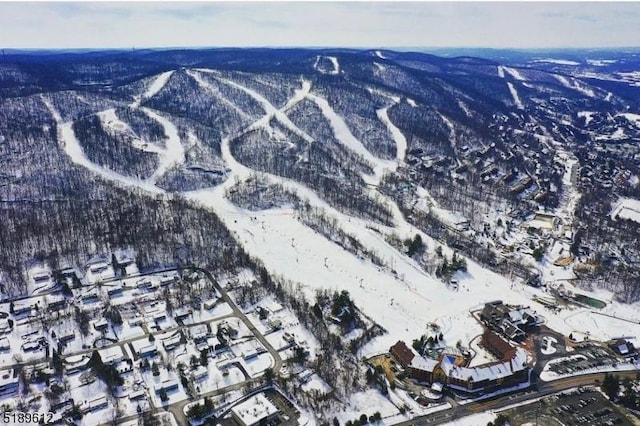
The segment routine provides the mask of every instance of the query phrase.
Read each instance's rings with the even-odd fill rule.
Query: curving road
[[[444,410],[431,414],[420,416],[410,420],[397,423],[396,426],[427,426],[443,424],[470,415],[493,410],[498,410],[514,404],[521,403],[544,396],[546,396],[573,388],[583,386],[593,385],[604,380],[605,373],[595,373],[586,375],[565,378],[556,380],[552,382],[539,382],[537,390],[531,388],[521,391],[508,394],[485,401],[474,402],[464,405],[458,405],[446,410]],[[630,378],[634,379],[638,373],[638,369],[633,371],[615,372],[612,373],[622,378]]]

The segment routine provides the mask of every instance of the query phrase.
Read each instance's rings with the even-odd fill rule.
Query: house
[[[169,351],[174,349],[181,345],[182,341],[182,337],[180,333],[177,333],[172,336],[166,339],[162,340],[162,344],[165,349],[165,350]]]
[[[174,317],[176,321],[182,321],[188,318],[192,313],[192,311],[187,309],[183,307],[176,309],[175,314],[174,312]]]
[[[511,387],[528,382],[529,378],[529,368],[527,364],[527,354],[525,350],[517,347],[512,358],[484,364],[474,367],[465,367],[458,365],[454,362],[455,357],[445,354],[434,372],[434,378],[441,379],[446,386],[455,390],[475,395],[494,392],[498,390]]]
[[[210,299],[206,300],[203,304],[204,309],[206,310],[210,310],[214,308],[217,304],[218,303],[218,299],[217,299],[213,298],[215,299]]]
[[[482,346],[498,359],[509,359],[513,357],[515,353],[515,348],[499,336],[490,330],[486,330],[483,334],[481,338],[480,345]]]
[[[510,339],[517,341],[526,338],[526,333],[543,322],[542,318],[529,308],[514,307],[504,304],[501,300],[486,303],[480,315],[480,319],[492,329],[501,333]]]
[[[25,314],[30,314],[32,310],[32,305],[27,303],[23,303],[17,302],[19,303],[14,303],[12,307],[10,307],[10,313],[14,315],[15,316],[19,316]]]
[[[150,342],[145,339],[141,339],[135,341],[131,343],[135,355],[141,358],[152,357],[157,354],[157,350],[155,342]]]
[[[168,277],[162,277],[159,282],[159,285],[162,287],[170,285],[177,282],[178,280],[179,279],[175,276],[172,276]]]
[[[403,341],[399,341],[391,347],[389,352],[402,367],[405,368],[410,365],[412,360],[416,356],[411,349],[407,347]]]
[[[0,338],[0,351],[9,351],[10,349],[10,343],[8,338],[4,337],[2,338]]]
[[[98,352],[104,364],[109,365],[115,365],[119,363],[125,359],[122,349],[118,345],[98,350]]]
[[[19,387],[19,378],[16,369],[10,369],[8,370],[4,370],[0,372],[0,395],[6,395],[11,394],[17,391]]]
[[[410,378],[433,384],[438,384],[437,388],[446,387],[462,392],[476,395],[486,393],[494,392],[499,389],[511,387],[528,382],[530,369],[527,363],[527,352],[519,347],[513,347],[494,333],[489,332],[483,339],[485,347],[500,358],[500,360],[473,367],[465,366],[464,358],[458,355],[442,354],[438,360],[434,360],[417,355],[401,341],[390,348],[390,352],[399,364],[403,367]]]
[[[22,344],[21,349],[25,352],[32,352],[37,351],[41,349],[41,344],[37,341],[27,341],[26,343]]]
[[[625,339],[616,339],[609,342],[608,343],[609,348],[611,349],[619,355],[628,356],[635,353],[636,351],[635,347],[634,347],[633,343]]]
[[[193,381],[198,381],[203,379],[207,377],[209,373],[208,369],[207,368],[203,366],[199,366],[199,367],[192,371],[191,375]]]
[[[107,330],[108,326],[109,325],[107,320],[104,318],[94,322],[94,328],[98,331],[103,332]]]
[[[93,290],[95,291],[90,291],[84,294],[81,298],[83,303],[87,303],[85,304],[92,303],[98,301],[98,295],[97,291]]]
[[[189,328],[189,333],[191,338],[197,343],[204,341],[209,337],[210,333],[206,324],[200,324]]]
[[[163,389],[165,392],[169,392],[178,389],[178,381],[175,379],[169,379],[154,385],[154,390],[156,394],[160,394]]]
[[[54,296],[49,295],[45,297],[47,308],[49,312],[62,310],[63,309],[67,306],[67,302],[64,297],[60,295]]]
[[[107,289],[107,293],[108,297],[117,297],[122,295],[123,294],[123,290],[122,285],[118,284],[117,285],[108,287]]]
[[[105,396],[101,396],[88,401],[86,404],[83,411],[87,412],[91,412],[99,410],[107,407],[109,405]]]
[[[231,409],[231,413],[234,420],[241,426],[253,426],[266,423],[277,418],[280,412],[278,408],[268,399],[264,393],[260,393],[238,404]]]

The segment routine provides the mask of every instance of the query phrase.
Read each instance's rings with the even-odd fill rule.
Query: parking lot
[[[603,348],[595,346],[591,346],[581,350],[571,360],[567,360],[553,364],[548,368],[552,371],[558,374],[567,374],[613,364],[618,362],[615,356]]]
[[[609,425],[632,426],[633,424],[619,408],[615,406],[599,392],[592,388],[586,388],[574,392],[558,394],[543,398],[539,401],[503,412],[509,417],[511,424],[521,424],[530,423],[542,426],[578,425],[583,426],[600,426]]]

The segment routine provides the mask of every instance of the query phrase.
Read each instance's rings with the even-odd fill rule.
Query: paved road
[[[417,417],[411,420],[398,423],[395,426],[417,426],[438,425],[473,414],[494,410],[498,410],[513,404],[526,402],[526,401],[581,386],[593,385],[598,381],[603,381],[606,373],[595,373],[581,376],[563,378],[552,382],[539,382],[537,391],[532,388],[491,399],[457,406],[431,414]],[[615,374],[622,378],[635,378],[639,371],[626,371],[624,372],[615,372]]]
[[[239,318],[253,334],[256,338],[267,350],[274,360],[273,372],[277,374],[281,369],[283,362],[278,352],[256,328],[253,324],[219,284],[210,272],[200,268],[195,267],[189,268],[198,271],[202,273],[212,282],[224,301],[232,308],[233,313],[226,316],[233,316]],[[156,407],[151,410],[154,414],[168,411],[173,414],[176,421],[179,426],[186,426],[190,424],[184,413],[184,407],[193,401],[189,400],[183,400],[164,407]],[[251,378],[239,383],[201,394],[197,398],[203,398],[213,396],[217,396],[225,393],[242,389],[249,385],[259,383],[263,380],[262,376],[257,378]],[[119,418],[118,423],[122,423],[135,420],[140,416],[135,415],[120,419]]]

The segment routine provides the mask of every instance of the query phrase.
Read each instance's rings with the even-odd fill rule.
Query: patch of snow
[[[125,176],[102,166],[96,165],[87,158],[78,140],[72,127],[72,122],[63,123],[59,113],[48,99],[43,97],[43,101],[51,113],[58,126],[58,141],[65,153],[69,156],[73,163],[77,164],[110,181],[117,182],[128,187],[137,187],[156,194],[163,193],[165,191],[150,183],[141,181],[137,179]]]
[[[418,107],[417,106],[416,102],[412,99],[411,98],[407,98],[407,102],[410,106],[414,107]]]
[[[517,80],[521,81],[525,81],[526,80],[522,74],[517,70],[513,68],[509,67],[502,67],[504,71],[503,72],[503,76],[505,72],[509,74],[514,78]]]
[[[597,59],[596,59],[587,59],[586,61],[589,65],[596,66],[604,66],[612,64],[618,62],[618,60]]]
[[[387,59],[382,53],[380,50],[376,50],[375,53],[375,55],[379,58],[383,59]]]
[[[577,91],[587,96],[592,98],[596,97],[595,92],[591,89],[585,86],[575,79],[573,78],[568,78],[562,75],[554,74],[554,76],[562,85],[566,87]]]
[[[614,204],[611,215],[612,219],[620,218],[629,219],[634,221],[640,223],[640,200],[629,198],[621,198]]]
[[[585,117],[585,125],[589,125],[589,123],[593,120],[593,116],[597,113],[596,112],[590,111],[581,111],[576,115],[581,118]]]
[[[507,84],[510,92],[512,96],[517,108],[522,110],[523,108],[524,110],[524,106],[514,86],[511,82],[508,82]]]
[[[532,62],[545,63],[551,63],[555,64],[572,66],[576,66],[580,65],[580,63],[575,61],[560,59],[547,58],[543,59],[537,59]]]
[[[640,128],[640,114],[628,113],[619,113],[621,114],[617,114],[617,116],[621,116],[625,118],[631,123],[635,125],[636,127]]]
[[[135,98],[133,103],[131,105],[132,107],[137,108],[139,107],[142,101],[149,99],[156,95],[166,84],[174,71],[168,71],[157,76],[157,77],[146,90],[145,93],[140,96]]]
[[[405,157],[406,157],[407,143],[406,139],[402,132],[391,121],[388,116],[388,111],[389,107],[385,107],[380,109],[376,111],[379,119],[384,123],[391,134],[396,144],[396,157],[398,161],[404,161]]]

